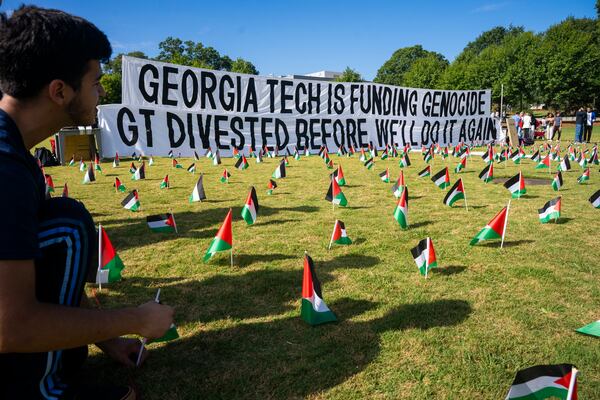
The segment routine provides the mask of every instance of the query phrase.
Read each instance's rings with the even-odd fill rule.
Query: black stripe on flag
[[[332,202],[333,200],[333,196],[332,192],[333,188],[332,189],[333,182],[331,182],[329,186],[328,191],[325,197],[325,198],[327,201]]]
[[[406,166],[410,166],[411,164],[409,157],[407,153],[404,154],[404,159]]]
[[[285,162],[286,161],[282,160],[281,159],[279,167],[280,171],[281,178],[282,178],[286,177],[286,173]]]
[[[484,179],[488,174],[491,167],[492,166],[488,165],[480,172],[479,177],[480,179]]]
[[[563,185],[563,183],[562,172],[560,171],[559,170],[557,174],[559,186],[562,187]]]
[[[196,184],[197,189],[200,201],[201,200],[205,200],[206,198],[203,185],[203,174],[201,174]]]
[[[546,203],[545,204],[541,209],[538,209],[538,213],[541,214],[542,214],[549,208],[554,206],[560,201],[561,197],[557,197],[557,198],[551,200]]]
[[[457,189],[459,185],[462,181],[461,178],[459,178],[447,193],[444,198],[443,202],[444,204],[448,204],[448,200],[454,193]]]
[[[147,216],[147,223],[161,221],[169,220],[172,214],[168,213],[167,214],[163,214],[153,215]]]
[[[316,294],[319,298],[323,299],[320,282],[317,277],[313,261],[311,257],[307,254],[305,256],[307,259],[312,280],[313,284],[313,289]]]
[[[389,173],[387,172],[389,171],[385,170],[378,175],[380,176],[378,177],[383,178]]]
[[[330,179],[332,179],[337,178],[338,174],[338,169],[334,170],[330,175]]]
[[[446,173],[446,168],[445,168],[441,170],[434,175],[433,175],[431,179],[434,183],[439,179],[443,177],[445,177]]]
[[[510,190],[510,188],[514,185],[519,183],[520,175],[521,174],[517,174],[506,181],[503,185],[506,188]]]
[[[251,190],[251,194],[250,194],[255,210],[256,214],[258,214],[259,209],[259,205],[257,197],[255,188],[252,185]]]
[[[238,168],[239,169],[242,164],[243,160],[241,157],[240,157],[235,164],[235,168]]]
[[[558,378],[563,377],[572,371],[575,366],[571,364],[559,364],[555,365],[540,365],[531,367],[518,371],[512,384],[513,386],[524,383],[543,376],[549,376]]]
[[[271,179],[270,178],[270,183],[272,188],[274,189],[277,188],[277,185],[275,181]]]
[[[418,259],[421,254],[427,249],[427,245],[428,239],[426,238],[420,241],[417,246],[411,249],[411,253],[414,259]]]
[[[596,202],[600,200],[600,190],[599,190],[593,194],[589,199],[590,203],[594,204]]]
[[[135,190],[133,190],[133,191],[129,193],[125,199],[121,202],[121,205],[124,207],[132,200],[136,198],[137,191]]]
[[[428,173],[429,172],[427,167],[425,168],[421,171],[420,171],[418,175],[421,176],[422,176]]]

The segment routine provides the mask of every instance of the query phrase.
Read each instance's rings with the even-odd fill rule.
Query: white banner
[[[324,144],[333,152],[340,146],[360,148],[372,144],[379,148],[389,145],[420,147],[438,143],[443,146],[464,143],[485,143],[504,139],[496,121],[490,117],[491,90],[451,91],[406,88],[370,83],[349,83],[264,77],[194,68],[129,57],[123,57],[123,104],[100,106],[98,115],[102,132],[102,156],[111,157],[116,152],[127,154],[134,151],[148,155],[167,155],[170,149],[187,157],[197,151],[202,155],[207,148],[220,149],[222,156],[230,155],[234,147],[242,150],[251,147],[258,150],[262,147],[318,150]]]

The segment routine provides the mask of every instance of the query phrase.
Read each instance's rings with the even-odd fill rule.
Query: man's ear
[[[59,79],[55,79],[49,83],[47,92],[50,100],[57,105],[62,106],[69,103],[74,96],[74,92],[73,88],[64,81]]]

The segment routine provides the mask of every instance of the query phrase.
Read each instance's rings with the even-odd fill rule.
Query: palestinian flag
[[[174,157],[172,160],[172,166],[173,168],[177,168],[182,169],[183,167]]]
[[[341,165],[342,164],[338,165],[337,171],[334,171],[335,177],[336,180],[339,186],[345,186],[346,184],[345,177],[344,179],[344,174]]]
[[[150,156],[149,161],[149,166],[152,166],[154,163],[153,158],[154,157]]]
[[[441,189],[444,189],[448,187],[450,183],[448,168],[446,167],[434,175],[433,175],[431,179],[435,184],[437,186]]]
[[[493,159],[494,159],[493,155],[493,151],[490,146],[488,149],[482,156],[483,161],[487,164],[489,164],[493,163]]]
[[[586,168],[587,166],[587,160],[585,156],[581,153],[580,153],[577,160],[578,164],[582,167],[580,168]]]
[[[96,181],[95,180],[95,178],[94,169],[93,169],[91,164],[90,164],[84,176],[83,180],[83,184],[85,184]]]
[[[541,223],[546,223],[552,220],[557,220],[560,216],[561,200],[560,196],[548,202],[540,209],[538,209],[539,217]]]
[[[588,161],[590,163],[592,163],[596,165],[600,164],[600,162],[598,156],[598,150],[597,145],[593,147],[592,153]]]
[[[261,150],[257,153],[256,158],[256,163],[260,163],[264,160],[262,160],[263,155],[263,151]]]
[[[535,366],[518,371],[507,395],[505,400],[541,400],[551,398],[555,398],[565,400],[577,400],[577,385],[576,378],[578,371],[574,365],[568,364],[560,364],[556,365],[543,365]]]
[[[312,260],[309,255],[305,253],[304,264],[303,282],[302,287],[301,318],[310,325],[317,325],[329,322],[333,322],[337,321],[335,314],[329,309],[323,299],[321,291],[321,285],[316,275],[315,268]]]
[[[348,156],[353,156],[355,153],[356,152],[354,147],[355,146],[351,145],[348,152]]]
[[[451,188],[446,195],[443,202],[448,206],[452,207],[455,202],[461,199],[465,199],[465,194],[464,187],[462,182],[462,178],[459,178],[457,182]]]
[[[347,201],[344,195],[335,179],[332,179],[327,193],[325,199],[331,202],[335,205],[338,205],[343,207],[347,206]]]
[[[259,210],[259,206],[257,197],[256,192],[254,187],[251,187],[245,204],[242,209],[241,214],[242,218],[246,221],[248,225],[252,225],[256,221],[256,217]]]
[[[361,154],[359,158],[359,161],[364,162],[366,161],[366,155],[364,149],[365,148],[361,148]]]
[[[508,189],[511,192],[512,198],[518,198],[526,194],[525,182],[520,171],[518,174],[509,179],[504,183],[504,187]]]
[[[577,181],[581,184],[589,180],[590,178],[590,168],[588,167],[578,179]]]
[[[593,336],[600,337],[600,320],[598,320],[580,328],[575,331],[577,332]]]
[[[294,151],[293,155],[294,159],[298,161],[299,159],[300,161],[300,155],[297,149],[297,147]]]
[[[245,156],[243,154],[238,160],[235,165],[235,168],[242,170],[248,169],[249,165]]]
[[[394,196],[394,197],[399,198],[406,186],[405,183],[403,171],[401,169],[400,174],[400,175],[398,179],[391,189]]]
[[[143,161],[142,164],[135,172],[132,176],[132,180],[141,180],[145,179],[145,164]]]
[[[99,241],[100,255],[96,279],[96,284],[111,283],[121,280],[121,272],[124,268],[122,261],[116,252],[106,232],[102,226],[99,226]]]
[[[541,169],[550,168],[550,163],[551,163],[549,154],[541,160],[535,168],[537,169]]]
[[[79,168],[80,172],[84,172],[85,171],[87,167],[85,163],[84,163],[82,159],[80,159]]]
[[[396,207],[394,211],[394,218],[399,224],[402,229],[408,229],[408,190],[405,188],[401,193],[400,197],[397,202]]]
[[[330,248],[332,243],[343,245],[348,245],[353,244],[351,240],[347,235],[344,223],[339,220],[335,220],[332,236],[330,242]]]
[[[589,199],[589,202],[596,208],[600,208],[600,190],[599,190],[593,194]]]
[[[205,155],[206,158],[213,158],[213,153],[210,147],[207,150],[206,154]]]
[[[554,191],[559,191],[560,189],[563,185],[563,180],[561,171],[558,171],[555,176],[552,182],[552,187]]]
[[[399,164],[400,168],[404,168],[410,166],[411,164],[409,157],[407,152],[405,152],[399,162]]]
[[[196,168],[195,163],[192,163],[187,169],[188,172],[194,174],[196,170]]]
[[[461,158],[461,160],[457,166],[456,167],[454,171],[455,173],[459,173],[460,172],[464,169],[466,168],[467,160],[467,158]]]
[[[471,240],[470,245],[474,245],[480,242],[485,240],[496,239],[503,239],[508,220],[508,206],[506,206]]]
[[[203,182],[203,174],[201,174],[194,188],[192,193],[189,197],[189,203],[201,201],[206,199],[206,196],[204,191]]]
[[[374,165],[374,163],[373,158],[370,158],[364,162],[364,166],[368,169],[370,170]]]
[[[133,152],[131,156],[131,158],[135,159],[136,157],[136,152]]]
[[[171,158],[175,157],[174,156],[173,150],[170,150],[168,153],[168,157]]]
[[[200,159],[200,158],[197,152],[196,151],[192,152],[194,153],[194,159],[195,161],[199,161]]]
[[[173,214],[167,213],[168,214],[163,214],[147,216],[147,223],[150,229],[154,232],[168,233],[172,233],[177,232],[177,228]]]
[[[558,171],[567,171],[571,169],[570,161],[567,155],[566,154],[558,167]]]
[[[320,157],[324,159],[327,153],[324,146],[321,146],[319,149],[318,154]]]
[[[411,249],[412,256],[418,268],[421,275],[427,277],[429,270],[438,266],[437,263],[434,247],[431,238],[427,237],[419,242],[417,246]]]
[[[234,158],[240,158],[239,150],[235,147],[234,146],[232,154]]]
[[[345,149],[342,148],[344,147],[338,147],[337,156],[341,157],[342,156],[346,153]]]
[[[390,181],[389,176],[389,171],[387,167],[386,170],[385,170],[379,174],[380,179],[384,182],[387,183],[391,182]]]
[[[424,153],[423,158],[425,163],[429,163],[433,158],[433,153],[431,148],[430,148]]]
[[[138,194],[137,190],[134,189],[121,203],[124,208],[133,211],[138,211],[140,207],[140,203]]]
[[[100,164],[100,159],[98,153],[96,153],[95,158],[94,164],[95,168],[95,170],[99,172],[100,173],[102,173],[102,170]]]
[[[388,152],[387,148],[382,152],[381,159],[382,161],[388,158]]]
[[[537,151],[531,156],[531,160],[535,162],[539,162],[541,158],[539,151]]]
[[[232,210],[230,209],[226,216],[224,221],[222,225],[218,231],[215,237],[210,244],[205,255],[203,259],[204,262],[207,262],[212,256],[218,252],[230,250],[232,249],[233,242],[232,239]]]
[[[521,155],[519,150],[515,150],[510,156],[510,158],[516,165],[520,164]]]
[[[45,174],[46,193],[50,193],[55,191],[55,189],[52,177],[48,174]]]
[[[115,177],[115,182],[113,185],[115,188],[116,192],[123,192],[123,194],[126,190],[126,189],[125,185],[123,185],[118,177]]]
[[[306,157],[310,157],[310,151],[308,147],[306,148],[304,153]]]
[[[120,165],[120,161],[119,156],[117,151],[113,160],[113,168],[115,168],[119,166]]]
[[[134,163],[132,162],[130,166],[129,172],[132,174],[134,174],[135,173],[137,169]]]
[[[214,154],[212,158],[213,160],[213,166],[216,166],[221,164],[222,163],[221,161],[220,152],[217,148],[217,150]]]
[[[334,167],[334,165],[331,159],[329,159],[329,160],[326,165],[327,165],[328,170],[329,169],[333,169]]]
[[[286,177],[286,171],[285,164],[282,159],[282,161],[279,164],[279,165],[273,173],[272,176],[272,178],[277,179]]]
[[[428,164],[426,167],[426,168],[419,172],[419,177],[423,178],[431,175],[431,168]]]
[[[68,164],[68,166],[74,166],[75,164],[74,155],[73,155]]]
[[[231,176],[231,174],[226,170],[228,169],[224,169],[223,173],[220,179],[221,182],[224,183],[229,183],[229,179]]]
[[[478,177],[486,183],[492,182],[493,178],[493,164],[488,164],[480,173]]]
[[[169,177],[167,174],[163,179],[160,185],[160,189],[169,189],[170,187]]]
[[[267,193],[268,195],[272,195],[273,190],[278,187],[275,181],[271,179],[270,179],[268,184],[268,188]]]

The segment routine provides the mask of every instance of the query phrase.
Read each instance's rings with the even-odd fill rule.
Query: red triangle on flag
[[[232,210],[230,209],[222,225],[216,235],[216,237],[217,237],[232,246]]]

